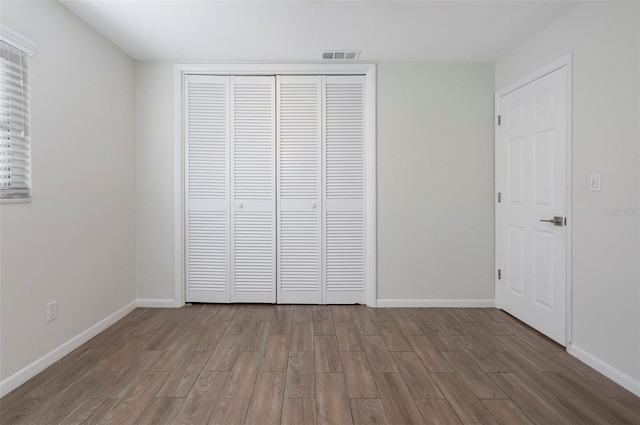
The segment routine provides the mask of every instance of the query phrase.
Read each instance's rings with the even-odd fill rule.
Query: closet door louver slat
[[[230,293],[228,284],[230,277],[228,173],[229,103],[230,77],[191,75],[186,77],[185,119],[186,123],[185,141],[186,179],[186,270],[187,288],[186,301],[191,302],[229,302]]]
[[[321,216],[321,143],[322,139],[321,88],[322,80],[320,76],[279,76],[278,81],[278,189],[279,196],[278,209],[279,226],[278,253],[278,303],[307,303],[318,304],[322,302],[322,266],[321,245],[322,239]]]

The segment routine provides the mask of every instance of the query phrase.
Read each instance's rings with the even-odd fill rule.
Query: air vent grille
[[[361,51],[322,51],[322,58],[326,60],[357,60]]]

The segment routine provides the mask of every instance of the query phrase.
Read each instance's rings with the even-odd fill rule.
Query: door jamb
[[[495,97],[495,164],[495,196],[502,191],[500,185],[502,169],[499,165],[500,152],[499,145],[501,127],[498,124],[497,118],[500,112],[500,103],[501,97],[542,77],[562,67],[566,67],[566,121],[567,140],[565,157],[566,163],[566,211],[567,215],[566,236],[566,278],[565,323],[566,345],[567,349],[572,343],[573,331],[573,316],[572,245],[573,212],[572,191],[573,184],[572,177],[572,142],[573,138],[572,125],[572,52],[561,58],[496,92]],[[502,308],[498,295],[498,289],[499,281],[497,277],[497,270],[501,268],[500,261],[500,246],[498,234],[498,224],[501,219],[496,197],[495,204],[494,241],[495,251],[494,288],[495,292],[496,308]]]
[[[366,242],[365,251],[365,299],[368,306],[373,307],[377,306],[376,199],[376,65],[364,63],[350,64],[305,63],[291,64],[252,64],[213,63],[209,64],[174,64],[174,167],[174,187],[173,191],[174,219],[174,308],[185,306],[186,293],[184,227],[184,204],[185,200],[183,108],[184,78],[186,74],[251,75],[364,75],[366,88],[365,131],[365,180],[366,184],[365,191]]]

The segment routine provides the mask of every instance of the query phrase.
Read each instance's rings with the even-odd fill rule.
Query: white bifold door
[[[187,301],[208,302],[276,302],[276,281],[275,140],[275,78],[247,76],[190,76],[186,78],[185,122],[186,194],[186,249]]]
[[[364,76],[219,76],[189,75],[185,83],[186,248],[187,302],[364,303],[365,299],[365,117]]]

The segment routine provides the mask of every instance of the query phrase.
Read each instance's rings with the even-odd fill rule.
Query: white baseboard
[[[138,303],[135,300],[130,303],[71,339],[1,382],[0,383],[0,397],[3,397],[48,367],[112,325],[132,311],[137,307]]]
[[[177,307],[174,299],[137,299],[137,307],[150,308],[175,308]]]
[[[495,307],[495,301],[492,299],[377,299],[377,307],[384,308],[409,308],[432,307],[450,308],[463,307],[474,307],[478,308]]]
[[[604,375],[629,391],[640,397],[640,381],[637,380],[598,358],[585,350],[575,345],[571,344],[567,346],[567,352],[581,361]]]

